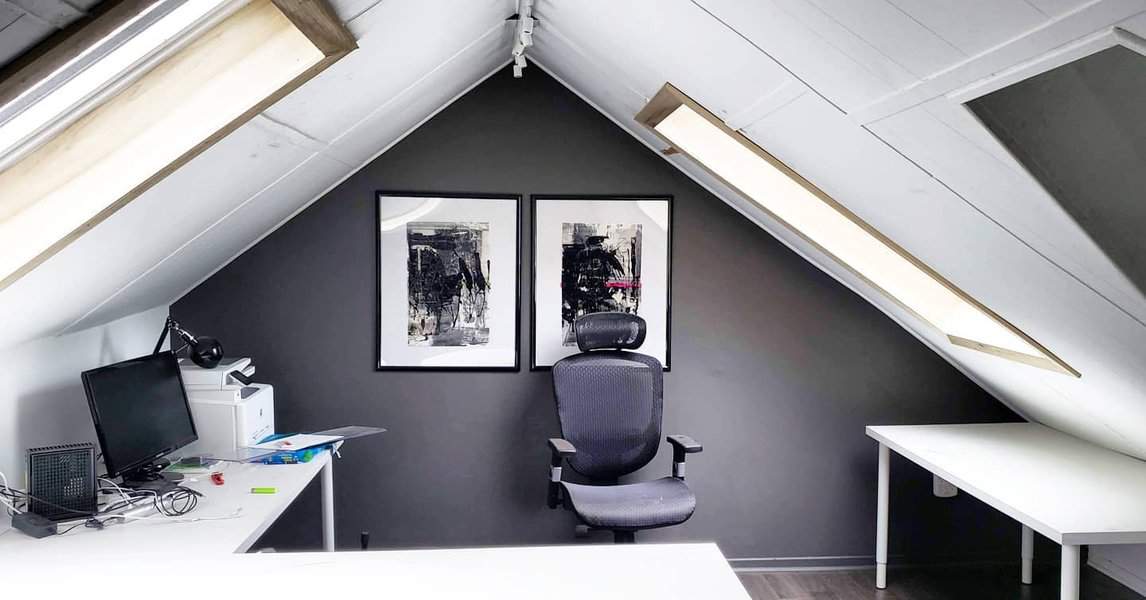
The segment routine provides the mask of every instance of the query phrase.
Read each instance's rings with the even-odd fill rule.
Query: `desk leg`
[[[1062,545],[1061,578],[1061,583],[1060,600],[1078,600],[1080,588],[1079,582],[1080,572],[1080,546],[1076,545]]]
[[[1028,585],[1032,584],[1033,578],[1033,561],[1034,545],[1033,530],[1026,525],[1022,525],[1021,540],[1021,582]]]
[[[324,550],[330,552],[335,551],[334,501],[333,486],[333,456],[322,469],[321,474],[322,510],[322,529]]]
[[[876,564],[876,587],[880,589],[886,588],[887,546],[889,495],[890,457],[889,449],[884,443],[879,444],[877,498]]]

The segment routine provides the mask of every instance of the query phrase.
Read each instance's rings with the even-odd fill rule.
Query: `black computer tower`
[[[27,453],[28,469],[28,511],[55,521],[78,519],[94,515],[97,511],[97,487],[94,446],[90,443],[49,446],[29,449]]]

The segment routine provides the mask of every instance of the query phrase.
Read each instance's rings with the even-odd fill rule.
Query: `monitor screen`
[[[154,354],[84,372],[82,379],[109,477],[116,477],[161,457],[196,440],[197,436],[176,358],[170,351]]]

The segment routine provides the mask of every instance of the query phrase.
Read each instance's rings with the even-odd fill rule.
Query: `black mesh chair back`
[[[559,422],[563,437],[577,447],[577,453],[568,462],[574,470],[593,480],[610,481],[635,471],[646,465],[656,455],[661,435],[663,384],[663,367],[656,358],[626,350],[638,347],[645,340],[646,324],[640,316],[621,313],[595,313],[577,318],[574,328],[581,353],[558,361],[552,369]]]

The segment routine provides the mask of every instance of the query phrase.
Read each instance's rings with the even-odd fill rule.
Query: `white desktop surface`
[[[1035,423],[1004,423],[1000,424],[979,424],[867,427],[867,435],[989,505],[1062,545],[1146,543],[1146,462],[1111,451]]]
[[[154,592],[162,597],[275,598],[426,598],[586,600],[627,599],[749,600],[749,596],[715,544],[649,544],[619,545],[597,543],[548,547],[232,555],[213,559],[191,555],[160,556],[129,562],[98,554],[85,563],[67,566],[68,580],[49,586],[59,591],[74,589],[114,597],[116,586],[100,590],[93,582],[125,582],[119,589]],[[22,576],[6,578],[5,590],[19,589],[23,585],[45,592],[42,578],[61,573],[60,566],[19,562]]]
[[[0,558],[17,554],[30,558],[48,557],[70,559],[102,554],[128,555],[156,553],[168,557],[223,555],[246,552],[332,459],[330,452],[322,452],[307,463],[291,465],[270,465],[235,463],[228,464],[223,468],[224,486],[215,486],[207,475],[188,476],[183,484],[204,494],[196,509],[181,519],[205,518],[195,522],[178,522],[179,518],[166,518],[153,511],[146,516],[158,517],[153,520],[136,520],[108,526],[100,531],[81,526],[64,535],[34,539],[12,529],[0,534]],[[276,494],[251,494],[251,487],[276,487]],[[214,521],[209,518],[233,515],[237,507],[243,507],[236,518]]]
[[[306,465],[231,464],[224,472],[225,485],[215,487],[206,475],[185,484],[204,493],[197,508],[187,518],[229,516],[238,505],[244,507],[238,518],[177,523],[165,518],[111,525],[101,531],[80,527],[65,535],[34,539],[13,530],[0,533],[0,574],[6,591],[25,590],[58,598],[64,592],[113,595],[134,590],[167,598],[324,598],[331,597],[513,599],[664,599],[750,600],[747,594],[716,544],[621,544],[592,543],[541,547],[243,554],[333,458],[325,452]],[[250,494],[251,487],[277,487],[274,495]]]

